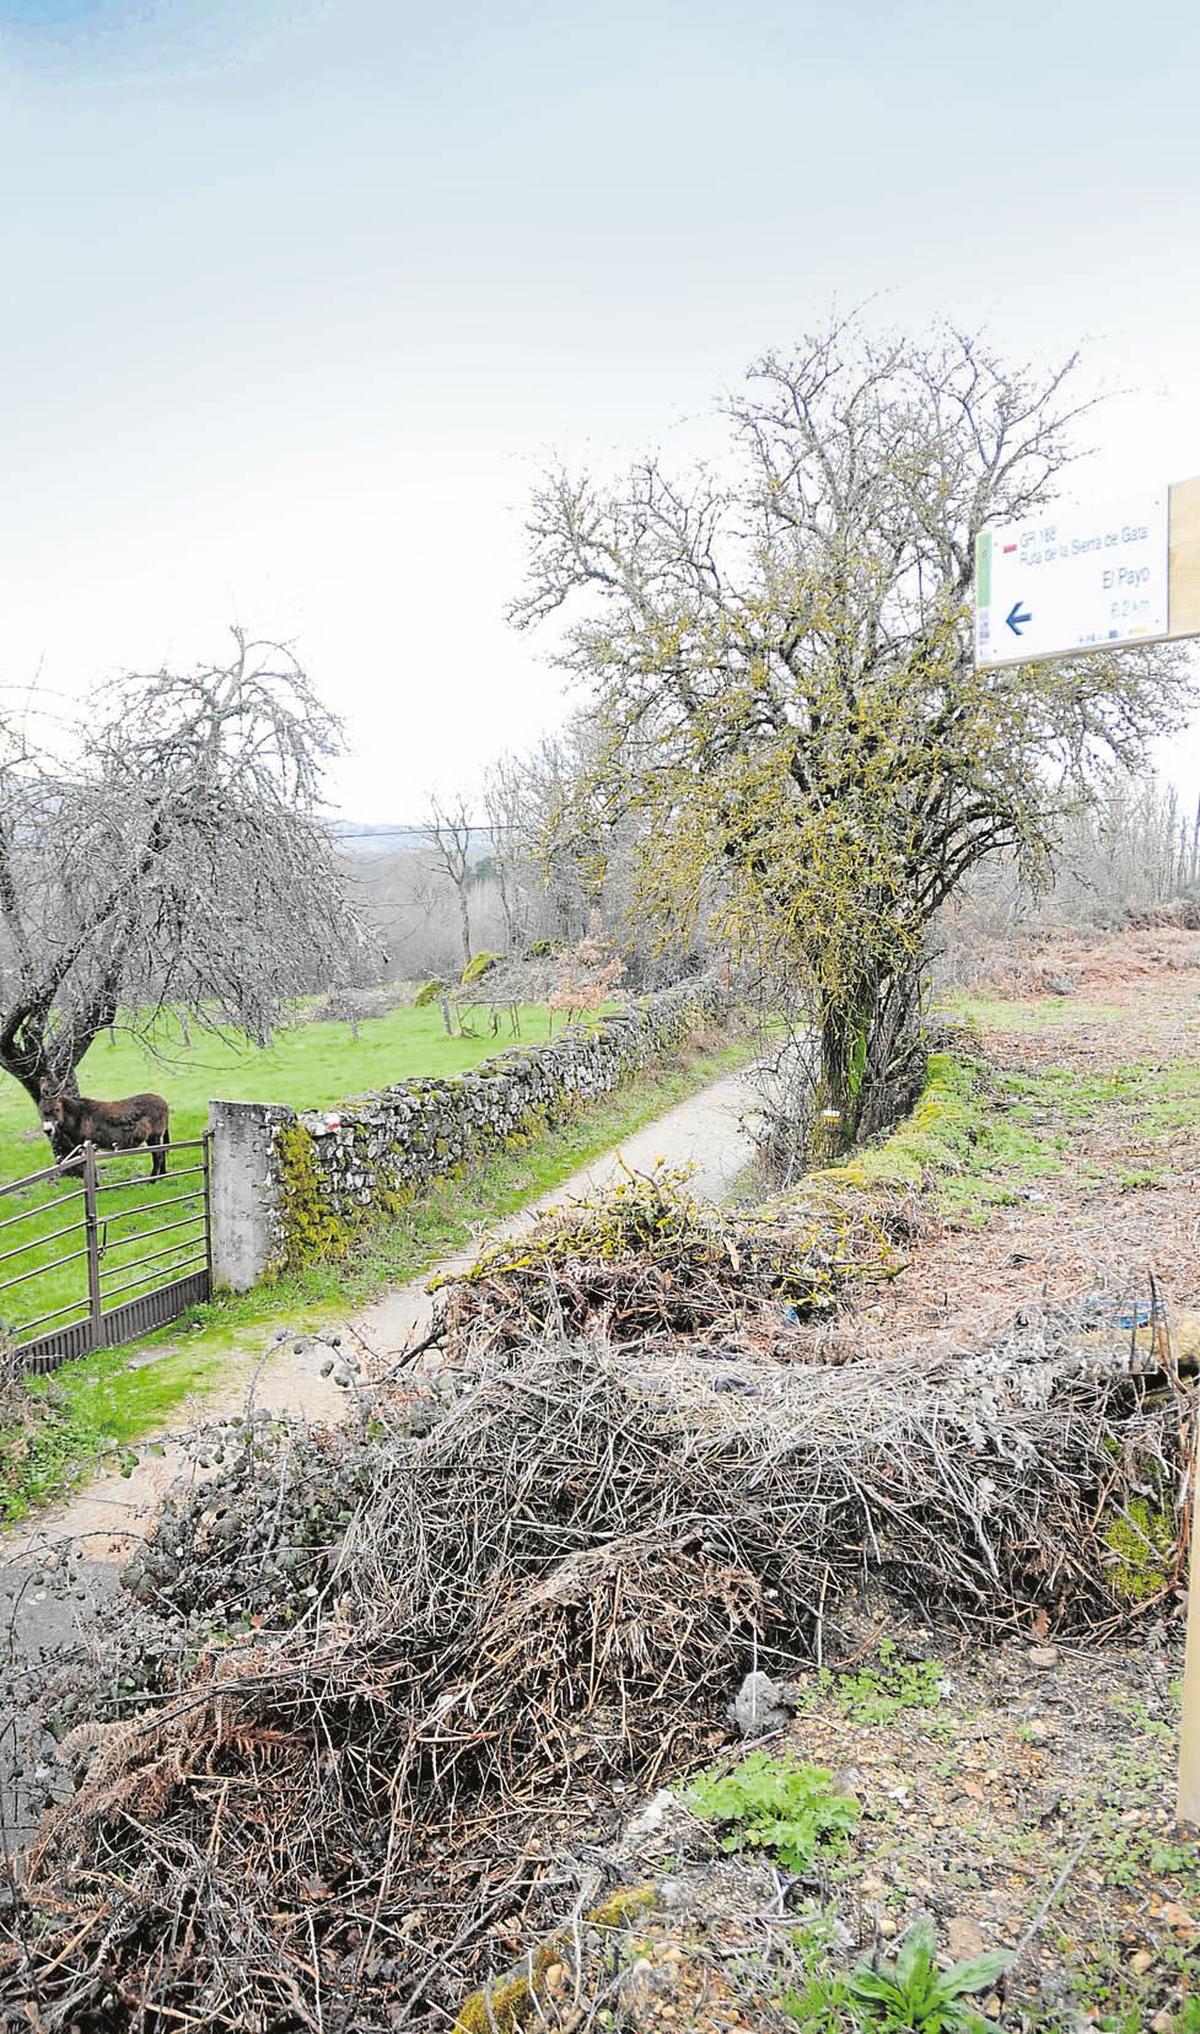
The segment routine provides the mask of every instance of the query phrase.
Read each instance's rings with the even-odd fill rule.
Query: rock
[[[1027,1656],[1030,1664],[1041,1669],[1049,1669],[1057,1665],[1059,1657],[1058,1649],[1053,1646],[1033,1646],[1028,1649]]]
[[[706,1861],[718,1855],[718,1844],[711,1826],[697,1819],[679,1796],[663,1788],[624,1825],[617,1848],[622,1859],[641,1874],[653,1873],[666,1861]]]
[[[1068,996],[1074,993],[1075,985],[1071,978],[1063,974],[1046,977],[1045,986],[1047,993],[1057,996]]]
[[[764,1673],[754,1672],[747,1675],[727,1712],[729,1718],[744,1739],[773,1732],[786,1726],[793,1712],[782,1690]]]
[[[1190,1911],[1179,1903],[1172,1901],[1164,1904],[1161,1917],[1165,1924],[1174,1929],[1186,1931],[1194,1930],[1199,1925]]]
[[[953,1915],[947,1925],[947,1948],[952,1962],[957,1963],[969,1960],[983,1953],[989,1947],[979,1925],[970,1915]]]
[[[1151,1967],[1153,1959],[1148,1951],[1141,1949],[1130,1958],[1129,1967],[1132,1973],[1138,1976],[1144,1975]]]
[[[1168,2009],[1161,2009],[1150,2023],[1154,2034],[1173,2034],[1176,2027],[1176,2018],[1173,2012]]]

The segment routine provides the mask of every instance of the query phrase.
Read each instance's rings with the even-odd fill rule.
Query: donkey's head
[[[43,1130],[49,1134],[61,1127],[63,1121],[65,1088],[62,1081],[46,1075],[40,1084],[39,1101]]]

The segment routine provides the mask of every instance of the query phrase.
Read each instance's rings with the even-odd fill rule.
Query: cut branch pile
[[[573,1203],[530,1235],[486,1252],[471,1271],[448,1282],[441,1317],[450,1354],[520,1348],[541,1331],[572,1338],[593,1333],[620,1344],[654,1334],[674,1338],[717,1334],[768,1347],[780,1324],[829,1314],[849,1286],[894,1275],[904,1262],[897,1244],[905,1229],[899,1210],[873,1203],[861,1192],[815,1189],[810,1206],[735,1215],[689,1196],[685,1174],[664,1170],[633,1175],[596,1199]]]
[[[1102,1636],[1126,1618],[1104,1529],[1156,1493],[1171,1519],[1180,1470],[1180,1400],[1145,1377],[1080,1374],[1045,1329],[971,1361],[894,1358],[836,1368],[789,1366],[684,1344],[536,1341],[514,1351],[506,1327],[518,1265],[496,1270],[503,1307],[493,1312],[486,1276],[471,1281],[490,1355],[424,1439],[409,1432],[402,1395],[376,1397],[334,1474],[328,1448],[264,1427],[247,1430],[240,1468],[176,1508],[164,1530],[173,1560],[140,1563],[137,1607],[113,1622],[108,1664],[135,1686],[144,1650],[175,1657],[171,1693],[147,1706],[95,1691],[90,1721],[63,1745],[85,1774],[75,1798],[49,1812],[0,1942],[0,2026],[149,2034],[190,2026],[255,2034],[448,2026],[462,1997],[571,1906],[583,1874],[555,1860],[623,1783],[642,1788],[710,1746],[732,1691],[755,1658],[773,1668],[844,1652],[843,1623],[867,1588],[926,1618],[935,1610],[982,1633],[1026,1632],[1039,1611],[1059,1630]],[[215,1637],[235,1574],[259,1557],[295,1584],[243,1638]],[[281,1564],[285,1520],[303,1515],[311,1527],[298,1565]]]

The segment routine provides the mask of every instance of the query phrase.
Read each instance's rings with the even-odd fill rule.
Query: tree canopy
[[[324,766],[337,749],[339,731],[289,650],[234,630],[230,659],[183,673],[130,674],[93,694],[82,724],[63,731],[27,709],[0,725],[0,1064],[36,1098],[43,1080],[68,1081],[97,1031],[118,1021],[151,1038],[166,1005],[211,1028],[234,1027],[265,1041],[290,997],[351,975],[364,956],[363,936],[344,899],[334,847],[314,814]]]
[[[638,460],[616,484],[553,470],[535,494],[529,519],[530,574],[512,616],[522,628],[558,618],[557,658],[591,688],[604,738],[587,796],[606,813],[640,812],[642,898],[665,925],[704,912],[739,943],[771,958],[812,1002],[821,1035],[821,1095],[845,1138],[874,1125],[912,1049],[917,994],[930,921],[970,869],[989,853],[1014,849],[1035,873],[1051,854],[1056,822],[1108,765],[1130,765],[1181,717],[1189,682],[1176,652],[1144,648],[981,672],[974,665],[970,603],[975,535],[988,523],[1024,518],[1055,497],[1089,402],[1074,396],[1076,361],[1046,375],[1008,367],[980,340],[951,330],[927,340],[876,337],[856,318],[758,362],[728,406],[729,462],[676,479],[655,455]]]

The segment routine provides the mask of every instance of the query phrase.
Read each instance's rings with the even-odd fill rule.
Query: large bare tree
[[[986,523],[1021,518],[1055,497],[1087,403],[1074,395],[1074,362],[1045,375],[1009,367],[971,335],[879,338],[853,319],[760,362],[727,408],[733,442],[726,467],[677,479],[650,456],[614,485],[552,471],[532,501],[530,582],[513,615],[522,627],[559,618],[559,660],[591,688],[604,743],[588,805],[642,815],[642,901],[666,922],[710,910],[720,928],[770,957],[799,984],[820,1033],[816,1112],[836,1144],[877,1127],[920,1063],[914,1021],[930,920],[981,858],[1008,849],[1034,867],[1051,853],[1057,820],[1109,764],[1135,765],[1148,740],[1178,723],[1187,687],[1177,657],[1161,650],[1114,652],[998,671],[975,670],[970,619],[974,537]]]
[[[344,901],[337,857],[314,811],[324,766],[337,750],[339,731],[290,650],[235,629],[229,658],[186,673],[130,674],[92,695],[82,725],[61,727],[26,709],[0,722],[0,1065],[36,1100],[45,1080],[75,1086],[75,1070],[98,1032],[119,1022],[150,1043],[161,1037],[167,1007],[205,1028],[236,1029],[263,1043],[292,996],[349,978],[362,965],[365,938]]]

